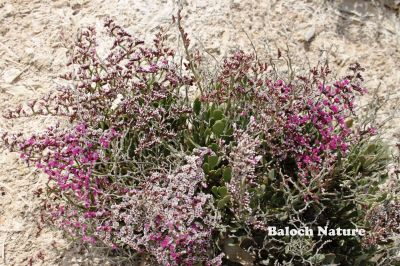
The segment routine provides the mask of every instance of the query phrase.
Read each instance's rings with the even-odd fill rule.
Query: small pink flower
[[[165,248],[169,246],[170,241],[170,237],[166,236],[168,237],[165,237],[165,238],[162,242],[161,244],[162,248]]]
[[[76,128],[77,132],[83,134],[87,133],[86,132],[86,125],[82,124],[79,124]]]
[[[377,131],[376,127],[370,127],[372,128],[368,128],[370,129],[368,130],[370,134],[370,135],[375,136],[373,135],[377,135]]]
[[[32,137],[30,138],[26,141],[27,146],[28,145],[32,145],[36,142],[35,141],[34,137]]]
[[[335,112],[335,114],[339,112],[339,108],[335,105],[331,105],[330,108],[333,112],[334,114]]]
[[[109,149],[110,144],[109,140],[106,139],[102,137],[101,139],[100,137],[100,142],[102,147],[107,149],[108,147]]]

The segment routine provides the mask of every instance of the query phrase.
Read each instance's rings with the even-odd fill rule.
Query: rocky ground
[[[92,25],[100,26],[108,15],[141,39],[150,39],[160,26],[168,27],[179,6],[183,5],[184,25],[195,46],[207,52],[218,60],[231,50],[241,48],[248,50],[255,49],[260,57],[276,55],[278,49],[289,52],[295,66],[302,67],[300,63],[315,64],[320,58],[328,58],[335,71],[342,74],[351,62],[359,61],[366,69],[367,86],[372,89],[378,88],[379,94],[388,100],[380,114],[381,119],[397,115],[400,80],[400,4],[390,0],[380,1],[345,0],[339,1],[259,0],[185,0],[179,4],[172,0],[55,0],[0,0],[0,111],[46,93],[58,84],[57,75],[62,72],[67,61],[67,48],[73,40],[78,29],[83,26]],[[33,193],[46,182],[46,178],[19,162],[16,154],[3,151],[0,155],[0,265],[104,265],[104,261],[73,248],[61,233],[48,228],[38,229],[38,200]],[[48,118],[7,121],[0,117],[0,130],[12,129],[16,131],[33,132],[50,123]],[[385,137],[394,145],[400,126],[400,120],[396,118],[385,126]]]

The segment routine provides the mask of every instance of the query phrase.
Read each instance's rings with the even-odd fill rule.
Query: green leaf
[[[105,130],[106,128],[106,124],[102,121],[101,120],[100,125],[101,129]]]
[[[217,120],[214,124],[212,128],[213,133],[218,137],[224,132],[225,125],[225,121],[223,120]]]
[[[210,118],[210,111],[211,113],[210,109],[206,109],[208,110],[205,112],[205,120],[207,120],[207,122]]]
[[[216,120],[221,120],[224,116],[223,111],[222,111],[218,109],[214,111],[213,114],[213,118]]]
[[[212,171],[212,176],[213,178],[217,178],[221,176],[222,174],[222,170],[223,169],[219,168],[216,170],[211,170],[210,173],[210,175]]]
[[[226,187],[227,186],[223,186],[218,188],[218,192],[221,197],[225,197],[228,193],[228,191]]]
[[[212,126],[215,124],[216,121],[212,116],[209,120],[209,125]]]
[[[206,175],[209,171],[210,170],[209,165],[208,163],[204,163],[203,168],[205,174],[206,172]]]
[[[219,198],[223,198],[228,195],[228,191],[226,187],[224,186],[219,186],[221,187],[215,186],[214,185],[211,189],[211,190],[216,197]]]
[[[209,168],[210,170],[214,169],[217,165],[218,163],[219,157],[215,155],[211,155],[213,156],[209,156],[208,161]]]
[[[217,152],[218,150],[218,145],[216,143],[212,143],[212,144],[208,146],[212,151]]]
[[[217,186],[213,186],[211,189],[212,192],[217,198],[219,195],[218,187]]]
[[[228,195],[226,196],[220,200],[218,201],[217,206],[218,208],[222,209],[226,207],[226,206],[230,201],[230,196]]]
[[[194,101],[193,105],[193,109],[196,115],[199,115],[201,108],[201,100],[200,102],[199,98],[196,98]]]
[[[223,174],[223,178],[225,182],[230,182],[232,175],[232,168],[230,167],[225,167]]]

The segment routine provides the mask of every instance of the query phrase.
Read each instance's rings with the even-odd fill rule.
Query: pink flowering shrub
[[[152,46],[134,37],[109,19],[104,25],[113,42],[108,54],[103,57],[99,55],[95,29],[91,28],[82,30],[71,53],[70,72],[62,76],[68,83],[43,98],[30,101],[27,105],[5,112],[4,117],[14,119],[25,116],[48,115],[58,117],[59,123],[39,134],[31,135],[4,133],[2,137],[4,146],[21,154],[21,158],[47,175],[49,179],[43,198],[43,214],[54,224],[87,245],[106,246],[114,251],[114,255],[135,254],[135,261],[152,265],[230,265],[234,263],[245,265],[271,265],[290,262],[296,265],[369,263],[376,259],[373,254],[384,254],[395,229],[384,235],[374,232],[383,225],[375,220],[368,221],[368,215],[385,216],[383,205],[391,201],[398,202],[380,187],[387,177],[386,167],[390,160],[386,146],[379,140],[374,127],[357,122],[355,99],[366,92],[361,74],[363,69],[357,64],[351,66],[350,75],[334,80],[327,66],[312,69],[307,76],[278,77],[271,67],[258,61],[253,55],[238,51],[225,58],[214,79],[201,79],[201,54],[191,55],[188,48],[189,40],[179,24],[188,61],[179,67],[173,50],[164,45],[164,35],[157,34]],[[267,226],[298,228],[324,226],[332,228],[364,228],[369,237],[314,236],[308,238],[267,236]],[[392,209],[387,213],[395,218],[384,224],[398,226],[398,214]],[[193,100],[189,91],[198,87],[200,96]]]

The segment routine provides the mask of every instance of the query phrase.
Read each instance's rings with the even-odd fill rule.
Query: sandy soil
[[[319,58],[328,56],[334,70],[342,74],[351,62],[357,61],[366,67],[367,85],[371,88],[379,87],[380,94],[390,99],[379,117],[383,119],[399,111],[397,98],[400,94],[400,13],[395,1],[386,0],[379,2],[356,0],[335,1],[263,0],[185,0],[182,4],[184,8],[184,25],[196,46],[219,58],[229,51],[237,48],[252,49],[252,43],[260,56],[276,54],[278,47],[283,51],[288,47],[294,62],[309,62],[313,65]],[[160,25],[168,26],[179,5],[172,0],[70,0],[0,0],[0,111],[45,93],[57,85],[57,75],[62,71],[67,60],[65,47],[70,44],[79,28],[86,25],[101,25],[105,17],[110,16],[143,39],[149,39]],[[16,154],[3,151],[0,155],[0,265],[105,265],[104,261],[86,255],[71,246],[61,233],[47,228],[38,230],[38,200],[33,193],[46,182],[46,178],[19,162]],[[0,130],[12,129],[28,132],[33,132],[48,124],[48,119],[8,121],[0,118]],[[396,141],[396,134],[400,128],[400,120],[396,119],[386,126],[385,135],[392,144]]]

